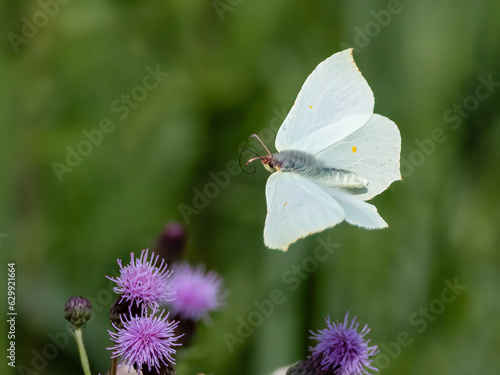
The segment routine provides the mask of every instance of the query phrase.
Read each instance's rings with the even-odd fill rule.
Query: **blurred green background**
[[[309,330],[324,329],[324,318],[341,319],[347,311],[369,326],[371,343],[382,346],[382,356],[375,361],[383,374],[497,374],[500,367],[500,254],[498,250],[500,215],[498,203],[500,143],[500,3],[496,1],[288,1],[242,0],[141,2],[137,1],[2,1],[0,77],[1,239],[2,279],[10,260],[17,264],[16,364],[25,366],[23,374],[81,374],[75,342],[62,343],[54,354],[52,338],[64,331],[63,307],[69,296],[81,295],[98,300],[96,316],[84,333],[94,374],[108,371],[107,294],[108,283],[105,277],[117,269],[116,258],[128,261],[130,252],[153,247],[167,221],[184,221],[189,234],[187,256],[191,262],[203,262],[223,275],[229,293],[224,311],[213,314],[212,324],[201,328],[193,346],[178,354],[178,374],[265,374],[303,358],[311,342]],[[276,128],[287,113],[307,75],[325,58],[349,46],[356,47],[355,60],[376,95],[375,111],[394,120],[402,132],[402,179],[373,201],[391,228],[373,232],[343,224],[293,245],[287,253],[265,249],[262,238],[266,210],[264,188],[268,174],[262,167],[252,176],[237,171],[204,208],[184,219],[178,205],[193,206],[194,188],[203,191],[213,180],[212,175],[236,163],[241,147],[261,148],[248,135],[259,132],[272,148]],[[248,335],[229,349],[223,334],[237,335],[237,328],[275,288],[283,291],[286,299]],[[340,246],[292,289],[282,278],[313,255],[319,239],[329,239]],[[66,164],[68,147],[74,150],[107,117],[113,124],[91,151],[80,145],[86,156],[58,178],[52,163]],[[154,90],[141,89],[149,68],[166,73]],[[445,280],[467,286],[450,303]],[[6,353],[6,314],[0,322],[2,353]],[[126,104],[121,96],[134,94],[137,99]],[[2,357],[2,374],[11,371]],[[2,306],[6,306],[6,287],[2,287]],[[403,335],[405,345],[394,344]]]

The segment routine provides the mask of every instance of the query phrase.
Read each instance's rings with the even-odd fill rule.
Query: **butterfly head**
[[[261,157],[260,158],[260,159],[263,165],[267,171],[271,172],[271,173],[279,170],[280,168],[279,162],[278,164],[273,156],[274,155],[266,155]]]
[[[281,163],[277,162],[276,160],[269,150],[256,134],[252,134],[251,137],[256,138],[260,142],[267,152],[267,155],[261,156],[249,149],[245,149],[241,151],[240,156],[240,167],[245,173],[250,174],[255,173],[256,167],[252,166],[251,172],[246,172],[243,168],[241,164],[241,157],[244,151],[248,151],[257,156],[250,159],[244,164],[247,166],[251,163],[256,160],[260,160],[264,166],[266,170],[270,172],[274,172],[280,169]]]
[[[249,149],[245,149],[241,151],[239,164],[242,171],[248,174],[253,174],[256,170],[255,166],[251,166],[250,172],[245,171],[241,163],[241,159],[243,152],[247,151],[253,153],[256,157],[249,159],[245,164],[246,167],[251,163],[257,160],[260,160],[265,168],[267,170],[272,173],[280,169],[280,165],[276,161],[272,154],[261,156],[257,154],[253,151]]]

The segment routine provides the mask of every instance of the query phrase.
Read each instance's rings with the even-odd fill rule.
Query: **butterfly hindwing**
[[[379,214],[375,206],[359,199],[344,190],[328,187],[318,183],[317,185],[331,196],[337,202],[338,202],[344,211],[345,215],[345,221],[352,225],[355,225],[367,229],[377,229],[386,228],[388,225]]]
[[[374,114],[368,123],[360,129],[338,142],[318,152],[315,156],[330,167],[348,170],[355,173],[369,181],[366,191],[357,194],[357,198],[364,200],[370,199],[387,189],[392,182],[401,178],[400,169],[401,136],[396,124],[384,116]]]

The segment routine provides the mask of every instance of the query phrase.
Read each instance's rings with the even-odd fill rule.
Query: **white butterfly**
[[[365,202],[387,189],[392,182],[401,178],[399,169],[400,161],[401,137],[396,124],[387,118],[373,113],[374,101],[373,93],[354,62],[351,48],[335,54],[318,65],[306,80],[293,106],[278,132],[275,144],[278,153],[268,155],[251,159],[247,164],[259,158],[266,168],[273,173],[268,179],[266,187],[267,214],[264,232],[264,243],[268,248],[287,250],[289,245],[301,238],[334,226],[344,220],[351,224],[369,229],[384,228],[387,224],[378,213],[376,207]]]

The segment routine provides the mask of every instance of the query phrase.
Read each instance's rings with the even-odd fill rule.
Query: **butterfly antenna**
[[[266,146],[256,134],[252,134],[251,137],[256,138],[258,140],[268,153],[268,155],[271,155],[271,153]]]
[[[250,149],[243,149],[240,153],[239,160],[239,164],[240,168],[244,173],[249,174],[254,174],[256,170],[256,167],[252,165],[253,166],[249,167],[249,171],[245,171],[245,170],[242,165],[241,161],[243,153],[246,151],[250,152],[257,156],[257,157],[251,159],[246,162],[245,165],[246,166],[250,163],[258,159],[259,159],[263,158],[257,154],[257,153]],[[251,169],[252,167],[253,169],[253,170]]]

